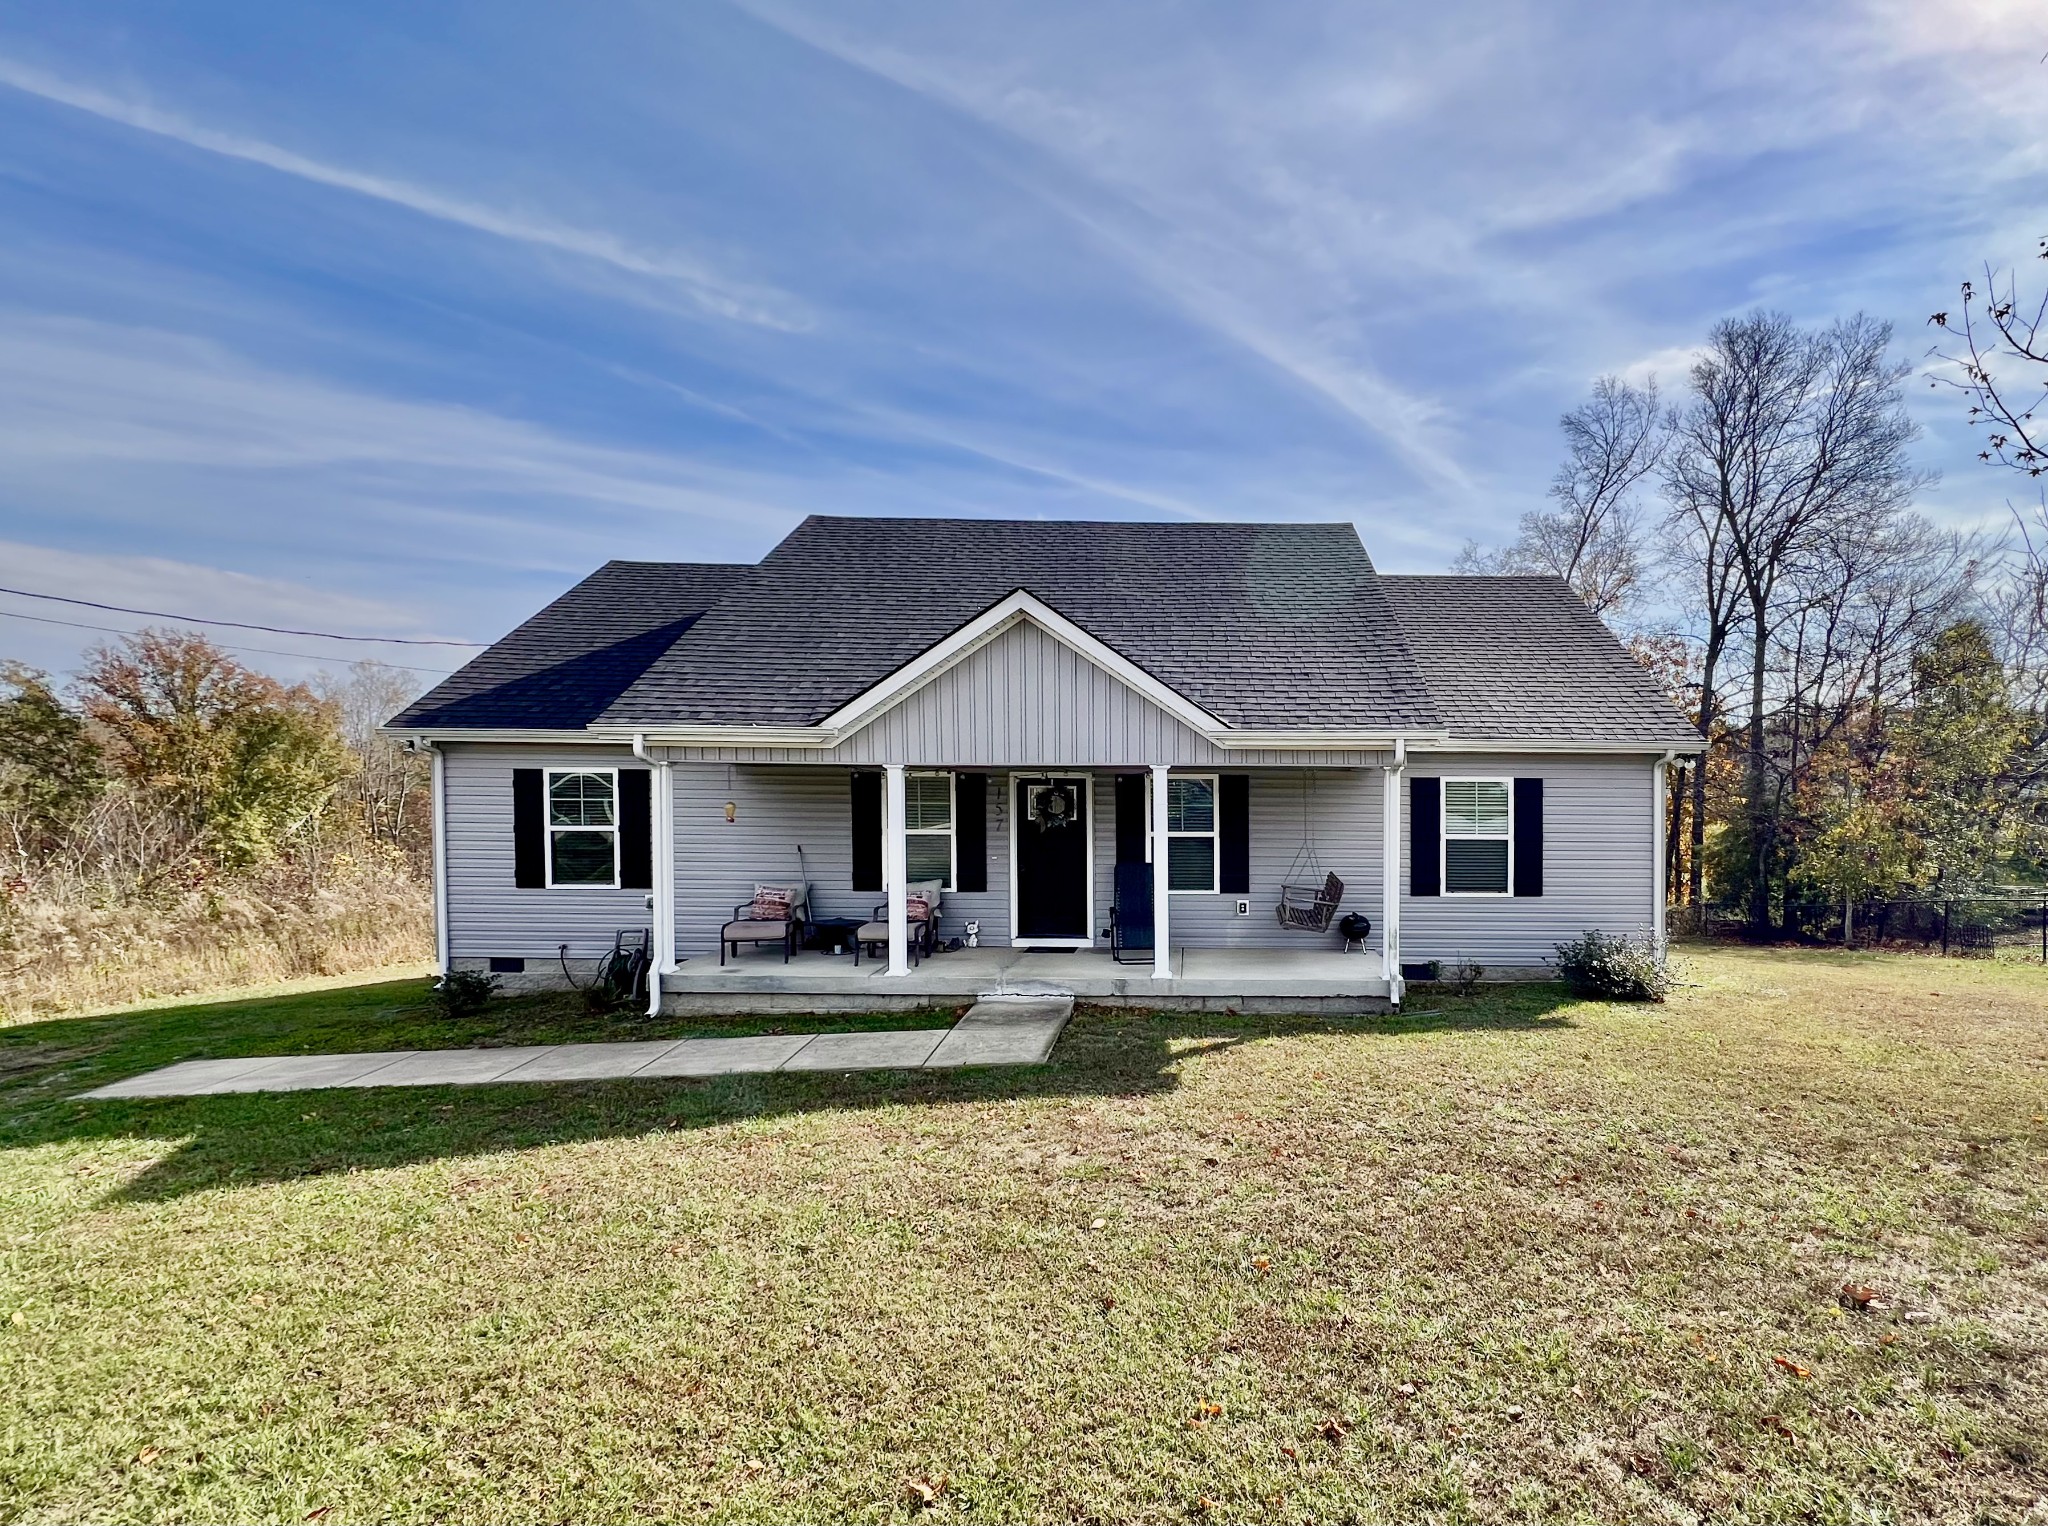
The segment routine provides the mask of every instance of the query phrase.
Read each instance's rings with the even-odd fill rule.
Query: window
[[[937,880],[945,890],[954,888],[955,853],[953,776],[948,773],[906,775],[905,789],[906,870],[909,884]]]
[[[1467,894],[1507,895],[1510,887],[1511,784],[1505,779],[1445,779],[1442,784],[1443,890],[1446,895]]]
[[[581,886],[612,887],[618,885],[617,779],[616,770],[584,771],[550,770],[546,773],[548,838],[548,887]]]
[[[1168,843],[1167,850],[1168,886],[1170,891],[1215,892],[1217,885],[1217,781],[1215,776],[1173,776],[1168,777],[1167,798]]]

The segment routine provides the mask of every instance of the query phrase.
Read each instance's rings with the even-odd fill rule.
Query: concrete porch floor
[[[1389,1004],[1377,954],[1315,949],[1174,949],[1171,978],[1155,979],[1150,961],[1119,965],[1106,949],[1068,951],[985,947],[933,954],[902,977],[888,976],[886,960],[863,959],[857,968],[850,956],[803,952],[784,964],[779,951],[745,952],[721,968],[715,958],[693,958],[663,978],[664,1010],[683,1014],[721,1011],[889,1011],[993,995],[1066,995],[1098,1004],[1160,1006],[1207,1010],[1353,1012],[1385,1011]]]

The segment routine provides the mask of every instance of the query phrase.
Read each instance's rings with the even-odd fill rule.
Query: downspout
[[[1406,993],[1401,971],[1401,893],[1400,884],[1401,816],[1400,782],[1406,763],[1405,737],[1395,737],[1392,762],[1383,769],[1383,876],[1382,943],[1383,973],[1391,1006],[1398,1011]]]
[[[448,888],[445,752],[430,739],[417,737],[415,744],[428,752],[430,758],[431,840],[434,909],[436,934],[436,958],[438,978],[444,982],[451,970],[451,942]]]
[[[1666,945],[1669,890],[1667,852],[1668,768],[1677,755],[1676,749],[1667,749],[1653,767],[1653,900],[1652,937],[1660,957]]]
[[[648,978],[648,1017],[661,1016],[663,974],[674,969],[674,933],[675,913],[673,789],[672,764],[666,757],[657,759],[648,751],[645,731],[633,733],[632,754],[652,769],[652,931]]]

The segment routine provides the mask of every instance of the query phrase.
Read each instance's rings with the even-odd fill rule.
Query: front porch
[[[1140,964],[1117,963],[1106,949],[1046,950],[984,946],[937,953],[902,974],[891,976],[886,960],[865,960],[856,968],[850,956],[804,951],[785,964],[779,952],[747,954],[721,968],[714,959],[686,961],[660,978],[665,1013],[896,1011],[969,1001],[992,995],[1068,994],[1085,1003],[1170,1007],[1184,1010],[1281,1011],[1333,1014],[1384,1012],[1392,1005],[1377,953],[1251,948],[1173,948],[1167,976],[1156,975],[1150,955]]]

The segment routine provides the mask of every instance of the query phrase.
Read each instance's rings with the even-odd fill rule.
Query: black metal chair
[[[808,884],[794,887],[786,918],[772,919],[754,915],[754,901],[744,902],[734,907],[733,916],[721,929],[720,965],[725,966],[728,951],[736,961],[739,944],[782,943],[785,964],[803,941],[808,911]]]

